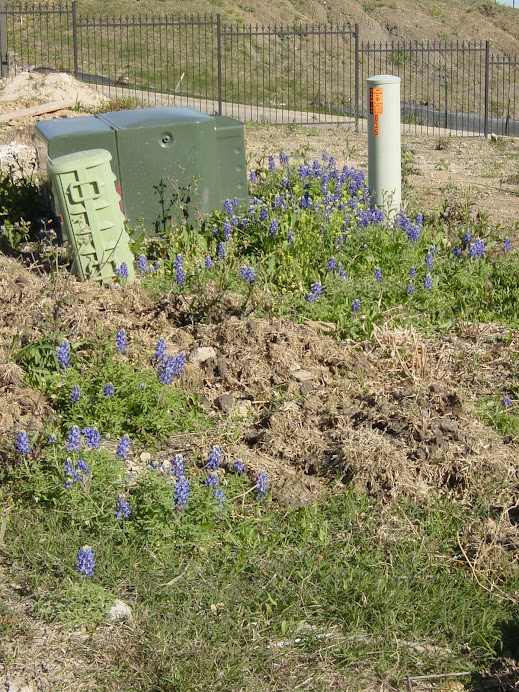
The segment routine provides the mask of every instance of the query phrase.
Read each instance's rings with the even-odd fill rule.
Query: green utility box
[[[56,210],[62,217],[68,242],[73,259],[72,270],[81,280],[92,279],[100,281],[112,282],[116,275],[115,270],[125,263],[128,271],[128,280],[134,280],[134,258],[129,248],[129,237],[124,226],[124,216],[120,209],[120,199],[114,185],[115,178],[110,165],[112,157],[108,150],[94,149],[56,157],[49,162],[48,169],[51,178]]]
[[[154,235],[164,230],[171,222],[176,223],[185,220],[192,225],[196,225],[200,217],[213,210],[221,210],[225,199],[237,198],[241,203],[248,204],[248,196],[243,125],[238,121],[225,116],[209,116],[188,107],[170,107],[120,111],[89,116],[37,122],[36,129],[41,163],[46,165],[47,161],[66,154],[93,149],[105,149],[112,155],[111,165],[122,200],[124,214],[130,226],[139,226],[143,223],[148,234]]]

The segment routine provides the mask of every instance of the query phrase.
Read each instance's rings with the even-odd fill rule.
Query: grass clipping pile
[[[174,348],[190,353],[199,346],[213,346],[216,356],[199,365],[191,365],[180,384],[197,391],[218,421],[220,443],[229,457],[240,457],[253,470],[266,469],[271,479],[274,499],[296,505],[317,500],[325,490],[346,484],[389,500],[402,495],[423,502],[445,492],[460,501],[472,502],[483,494],[491,495],[495,506],[510,507],[517,503],[516,445],[478,420],[473,402],[476,390],[479,396],[500,391],[512,369],[509,329],[469,326],[463,332],[436,340],[426,339],[413,329],[378,328],[372,341],[361,343],[335,341],[332,325],[311,322],[301,325],[285,319],[243,320],[233,317],[218,324],[198,324],[188,328],[176,325],[172,312],[160,309],[137,284],[118,291],[92,283],[81,283],[71,276],[62,276],[57,284],[44,274],[39,276],[12,260],[0,256],[0,309],[4,317],[0,332],[0,434],[7,445],[13,442],[16,429],[39,430],[50,410],[43,396],[29,389],[23,382],[23,372],[9,360],[11,344],[26,344],[38,338],[58,319],[59,329],[71,342],[89,337],[98,329],[107,335],[125,327],[136,350],[152,354],[157,338],[165,337]],[[475,377],[474,363],[480,363]],[[241,433],[235,442],[236,427]]]

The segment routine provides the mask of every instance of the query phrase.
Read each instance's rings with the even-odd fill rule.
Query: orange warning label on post
[[[370,113],[374,115],[383,115],[383,88],[370,88]]]

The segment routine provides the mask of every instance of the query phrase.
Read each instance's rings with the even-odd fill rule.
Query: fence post
[[[484,97],[484,135],[486,139],[488,136],[488,119],[489,97],[489,69],[490,47],[490,41],[486,39],[485,46],[485,74]]]
[[[217,71],[218,93],[218,113],[221,117],[222,113],[222,57],[221,34],[221,16],[218,12],[217,17]]]
[[[6,0],[0,0],[0,77],[7,77],[9,73],[8,50],[7,19],[7,13]]]
[[[354,111],[355,121],[355,132],[358,133],[359,131],[359,114],[360,110],[359,97],[360,92],[359,89],[359,25],[357,22],[355,25],[355,58],[354,56],[355,64],[355,83],[354,87],[355,93],[355,107]]]
[[[76,0],[72,1],[72,17],[73,39],[73,46],[74,68],[74,75],[77,80],[78,78],[78,72],[79,74],[78,65],[78,52],[77,29],[77,4]]]

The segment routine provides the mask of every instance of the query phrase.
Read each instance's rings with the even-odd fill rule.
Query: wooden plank
[[[19,118],[44,114],[71,107],[75,105],[76,101],[75,99],[63,100],[50,102],[29,108],[15,111],[0,115],[0,122],[5,122]]]

